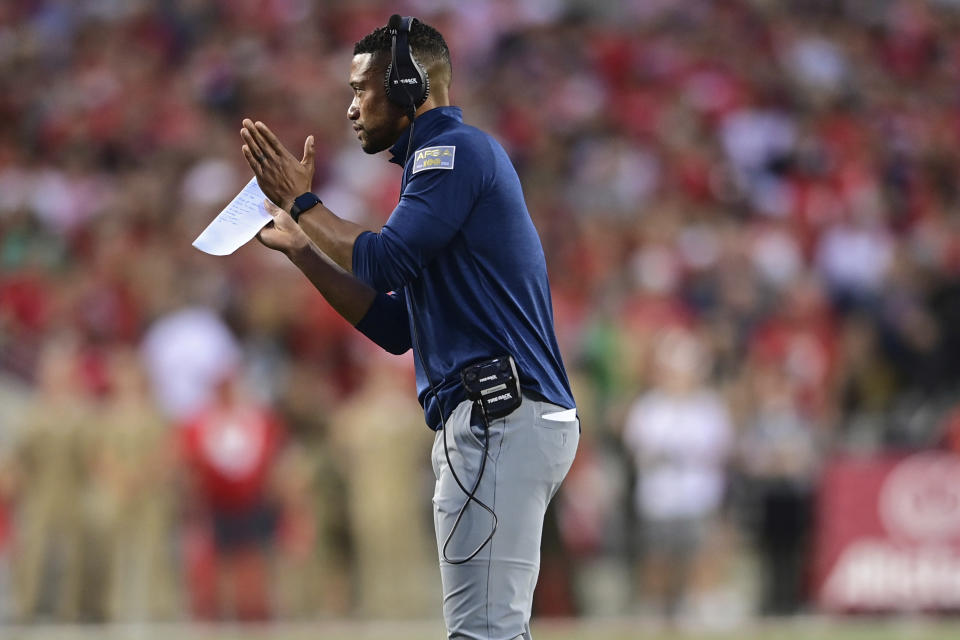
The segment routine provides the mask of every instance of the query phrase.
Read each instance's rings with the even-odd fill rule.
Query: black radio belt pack
[[[496,419],[506,416],[520,406],[522,399],[515,361],[510,354],[479,362],[464,368],[461,372],[461,377],[468,399],[480,403],[488,419]]]

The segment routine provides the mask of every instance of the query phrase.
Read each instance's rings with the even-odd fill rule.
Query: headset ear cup
[[[386,95],[389,100],[407,110],[415,110],[425,102],[429,94],[429,78],[425,67],[417,61],[409,46],[409,31],[416,18],[407,17],[397,21],[398,16],[392,16],[388,27],[393,30],[391,49],[391,58],[384,77],[384,86]]]

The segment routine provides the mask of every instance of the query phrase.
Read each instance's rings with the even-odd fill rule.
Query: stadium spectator
[[[241,380],[228,373],[216,385],[214,398],[183,423],[181,435],[181,449],[188,482],[186,488],[193,503],[189,505],[188,546],[185,556],[191,611],[200,619],[266,620],[271,616],[269,558],[276,541],[279,514],[274,483],[277,464],[284,444],[284,429],[272,412],[251,399]]]
[[[92,486],[90,493],[96,506],[102,551],[105,557],[101,596],[106,619],[116,621],[171,620],[177,612],[175,557],[173,553],[175,510],[176,435],[169,420],[163,416],[151,397],[145,373],[134,349],[120,346],[111,351],[108,361],[109,394],[98,410],[99,426],[91,437]]]
[[[72,335],[59,335],[45,344],[38,367],[38,386],[19,428],[14,463],[16,488],[15,549],[13,556],[14,586],[17,606],[15,614],[18,620],[31,621],[50,614],[65,622],[100,617],[103,612],[86,610],[83,596],[90,563],[101,559],[95,555],[85,556],[86,535],[88,531],[89,439],[97,425],[92,400],[84,387],[80,366],[79,345]],[[49,579],[56,572],[56,581]]]
[[[432,610],[439,577],[434,571],[435,551],[430,543],[432,522],[430,511],[422,508],[419,497],[431,484],[432,472],[421,454],[431,443],[430,433],[424,434],[422,410],[409,394],[414,383],[412,363],[364,344],[357,345],[366,353],[367,373],[361,386],[331,419],[331,444],[341,467],[345,485],[347,512],[352,543],[356,613],[363,618],[415,617],[428,615]],[[405,576],[404,589],[383,576]]]
[[[744,485],[749,516],[748,530],[757,549],[761,568],[759,612],[766,615],[795,614],[803,609],[807,582],[807,564],[810,557],[814,499],[820,451],[816,424],[800,405],[789,375],[783,368],[774,365],[757,367],[750,375],[750,398],[745,427],[737,447],[736,464]]]
[[[624,443],[632,454],[637,472],[635,504],[640,519],[643,597],[670,621],[694,612],[707,591],[718,558],[710,556],[709,552],[725,490],[725,467],[732,444],[733,430],[725,400],[709,386],[705,378],[710,369],[710,359],[702,340],[695,334],[679,330],[664,332],[658,341],[653,361],[653,387],[640,396],[630,409],[623,432]]]

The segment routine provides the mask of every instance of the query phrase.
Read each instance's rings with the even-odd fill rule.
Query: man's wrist
[[[291,216],[297,223],[300,215],[304,212],[312,208],[318,204],[322,204],[322,200],[313,193],[308,191],[296,197],[288,208]]]
[[[298,266],[308,259],[312,251],[311,242],[307,241],[302,244],[288,249],[284,252],[290,261]]]

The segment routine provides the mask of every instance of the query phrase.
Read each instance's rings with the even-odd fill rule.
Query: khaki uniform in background
[[[292,362],[279,406],[290,428],[292,442],[278,465],[275,481],[283,512],[274,567],[276,613],[280,618],[325,616],[340,617],[348,615],[352,606],[348,554],[349,540],[343,472],[329,441],[329,408],[336,403],[337,393],[332,389],[323,369],[308,361]]]
[[[11,619],[15,612],[15,600],[11,575],[11,565],[13,553],[13,507],[16,497],[16,454],[17,439],[16,427],[23,424],[25,411],[29,408],[29,387],[19,381],[0,374],[0,624]]]
[[[318,550],[322,516],[316,502],[317,484],[320,463],[318,454],[298,443],[287,447],[277,465],[275,486],[282,510],[274,568],[274,598],[277,616],[282,619],[309,617],[323,609],[326,595],[323,591],[323,568]]]
[[[45,608],[45,596],[50,595],[52,613],[60,621],[73,621],[80,618],[84,567],[84,530],[83,503],[87,472],[84,456],[84,436],[96,427],[90,406],[78,397],[62,396],[53,399],[39,394],[26,414],[19,436],[15,457],[18,479],[13,558],[12,566],[17,618],[23,621],[34,620]]]
[[[439,591],[439,572],[429,507],[433,484],[429,455],[435,434],[425,427],[422,409],[411,394],[413,383],[408,360],[378,354],[373,357],[364,387],[333,418],[331,431],[346,482],[347,509],[354,552],[356,611],[359,615],[374,617],[415,617],[436,614],[435,594]]]
[[[91,440],[95,472],[90,513],[105,549],[105,571],[104,606],[109,620],[130,621],[171,618],[176,614],[173,538],[175,499],[172,481],[174,455],[171,426],[150,403],[135,396],[118,397],[104,407],[98,432]]]

